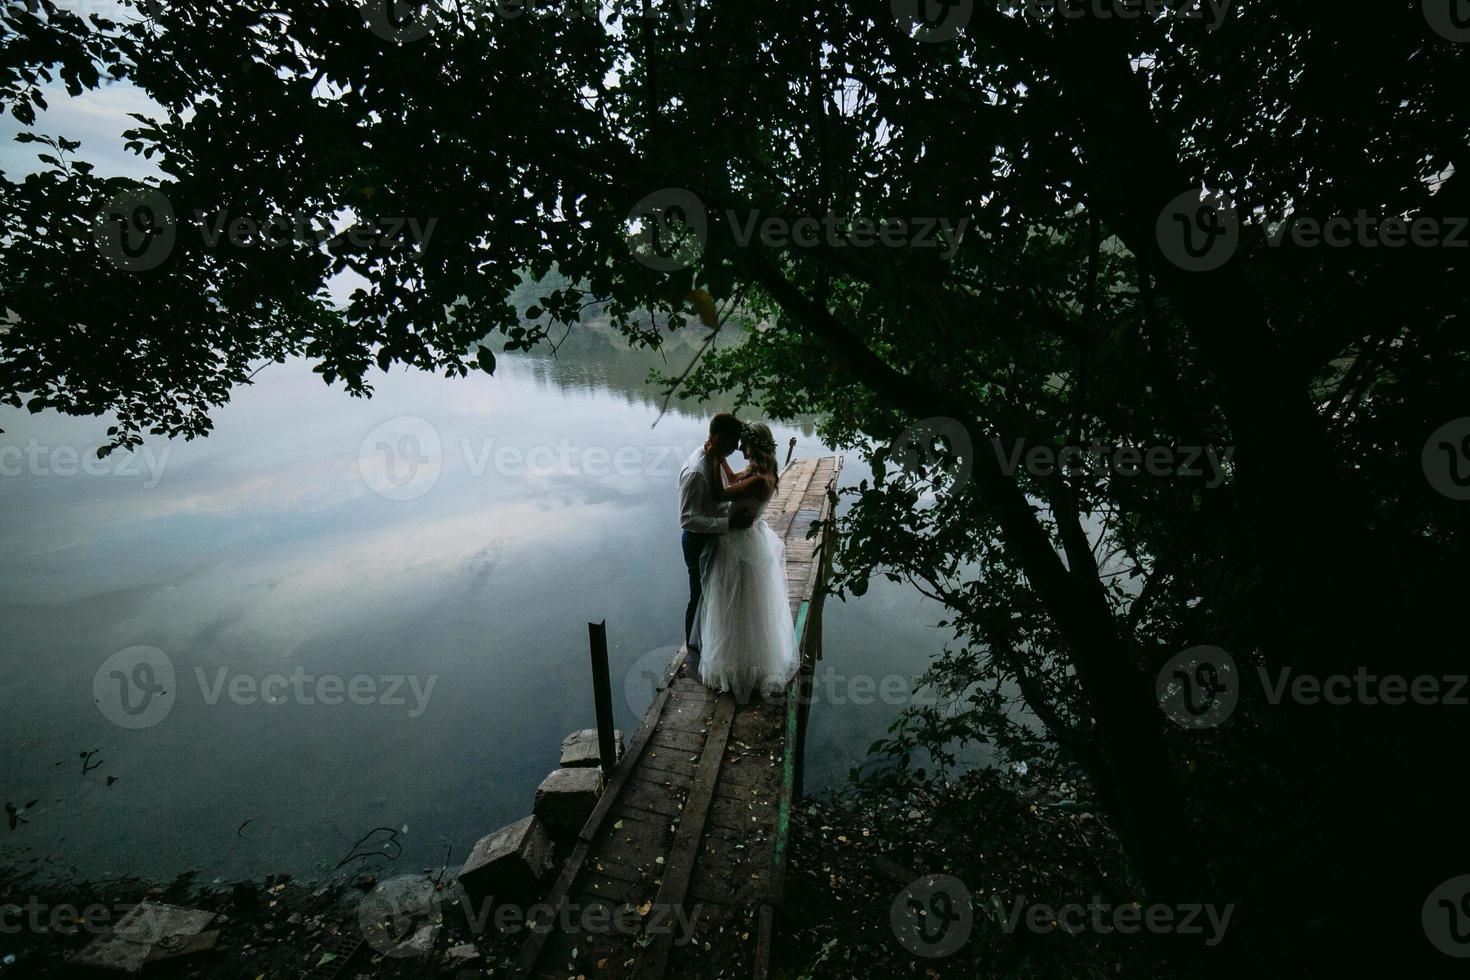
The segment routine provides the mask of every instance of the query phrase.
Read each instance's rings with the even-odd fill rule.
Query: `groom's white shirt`
[[[681,527],[688,531],[707,534],[724,534],[730,530],[729,503],[715,501],[710,493],[714,480],[721,480],[717,461],[706,454],[702,445],[690,455],[681,469],[679,478],[681,517]]]

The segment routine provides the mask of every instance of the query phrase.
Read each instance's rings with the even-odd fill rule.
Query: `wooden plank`
[[[698,754],[702,749],[706,740],[703,734],[698,735],[672,728],[657,727],[648,742],[652,750],[660,752],[669,751],[676,755],[681,753],[686,757],[691,753]]]
[[[551,916],[537,918],[537,922],[556,922],[565,906],[573,881],[580,871],[590,849],[590,844],[586,840],[578,842],[564,865],[563,869],[545,904],[551,908]],[[530,928],[532,924],[528,922],[529,936],[518,957],[514,972],[515,976],[529,976],[535,969],[543,948],[553,929]]]
[[[754,976],[758,980],[767,980],[774,941],[775,921],[774,910],[783,899],[789,843],[791,814],[797,780],[800,719],[799,701],[802,679],[798,678],[788,691],[782,786],[767,901],[762,902],[759,911]],[[792,520],[787,532],[794,538],[798,532],[803,541],[811,540],[811,551],[798,553],[800,558],[811,557],[802,586],[800,606],[793,600],[797,625],[795,632],[805,671],[809,671],[808,635],[811,631],[811,599],[820,590],[829,567],[830,543],[821,531],[814,539],[806,539],[807,528],[815,524],[824,530],[832,510],[831,491],[835,486],[842,467],[842,458],[838,456],[822,460],[807,488],[804,510],[814,509],[810,522]],[[788,539],[788,559],[792,558],[793,544]]]
[[[678,822],[676,817],[672,817],[666,813],[651,811],[631,803],[624,799],[619,799],[609,811],[609,819],[614,823],[620,818],[627,817],[646,822],[658,823],[663,826],[667,827]]]
[[[638,757],[651,736],[658,716],[670,696],[669,686],[684,660],[685,651],[681,649],[672,662],[639,728],[635,733],[592,812],[548,897],[547,902],[556,917],[565,905],[570,889],[591,849],[591,844],[606,815],[633,771]],[[514,976],[528,976],[534,971],[547,938],[553,930],[532,930],[517,959],[514,970]]]
[[[659,787],[673,788],[677,790],[686,792],[693,781],[694,776],[692,771],[688,772],[671,771],[645,766],[641,766],[636,769],[632,776],[632,780]]]
[[[686,792],[644,781],[630,780],[623,786],[618,803],[625,806],[631,806],[668,818],[675,818],[680,816],[685,805]]]
[[[637,903],[648,892],[639,879],[630,881],[626,878],[603,872],[585,871],[578,881],[577,887],[612,901]]]
[[[663,882],[655,903],[671,910],[684,904],[697,853],[702,843],[704,826],[719,776],[723,756],[735,710],[735,700],[727,693],[721,696],[705,747],[700,760],[698,773],[689,794],[685,818],[681,823],[673,846],[666,862]],[[656,937],[651,945],[641,950],[635,972],[641,977],[662,978],[666,972],[673,935],[666,930]]]
[[[762,903],[758,913],[757,941],[755,955],[754,980],[768,980],[770,962],[774,937],[774,914],[772,906],[768,903]]]
[[[579,835],[579,839],[590,841],[629,777],[653,734],[657,720],[671,696],[670,685],[686,658],[686,651],[681,648],[674,658],[649,707],[640,726],[629,743],[613,774]]]

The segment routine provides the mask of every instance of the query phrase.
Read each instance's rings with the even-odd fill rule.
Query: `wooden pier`
[[[802,669],[783,697],[738,705],[729,693],[718,696],[681,672],[683,651],[675,658],[569,856],[517,960],[517,976],[561,979],[581,977],[766,977],[777,913],[783,898],[792,804],[801,795],[801,762],[813,665],[820,652],[820,587],[829,568],[830,553],[820,535],[827,528],[841,457],[791,461],[763,518],[785,542],[788,593]]]

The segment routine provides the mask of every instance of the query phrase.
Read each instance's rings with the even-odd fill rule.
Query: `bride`
[[[702,595],[696,615],[701,644],[700,679],[705,686],[730,691],[742,702],[758,691],[768,695],[778,694],[795,675],[798,665],[787,593],[783,542],[760,517],[779,485],[774,437],[766,424],[756,422],[743,428],[739,449],[749,462],[748,468],[736,475],[722,459],[727,485],[718,496],[731,502],[732,515],[746,510],[755,521],[748,529],[725,532],[705,553],[702,565]]]

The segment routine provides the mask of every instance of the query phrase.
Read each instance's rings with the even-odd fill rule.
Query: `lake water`
[[[586,622],[607,620],[617,722],[630,735],[679,639],[687,587],[678,545],[676,483],[680,461],[703,439],[710,407],[681,406],[659,420],[658,394],[642,381],[657,358],[621,349],[610,337],[588,332],[553,357],[505,356],[496,375],[454,380],[404,370],[377,377],[371,401],[327,388],[302,362],[271,366],[217,415],[215,433],[194,443],[154,439],[134,457],[91,458],[107,422],[0,410],[0,784],[0,796],[18,806],[37,799],[14,830],[0,825],[0,863],[40,859],[53,873],[169,875],[195,867],[208,876],[326,875],[372,830],[398,872],[461,862],[475,839],[528,813],[537,783],[556,766],[562,735],[593,724]],[[807,791],[838,787],[903,706],[851,678],[914,677],[943,646],[942,610],[910,588],[878,580],[863,598],[826,603],[822,697],[814,707],[807,754]],[[779,446],[795,435],[798,457],[826,453],[809,427],[775,426]],[[854,485],[867,471],[850,457],[841,483]]]

